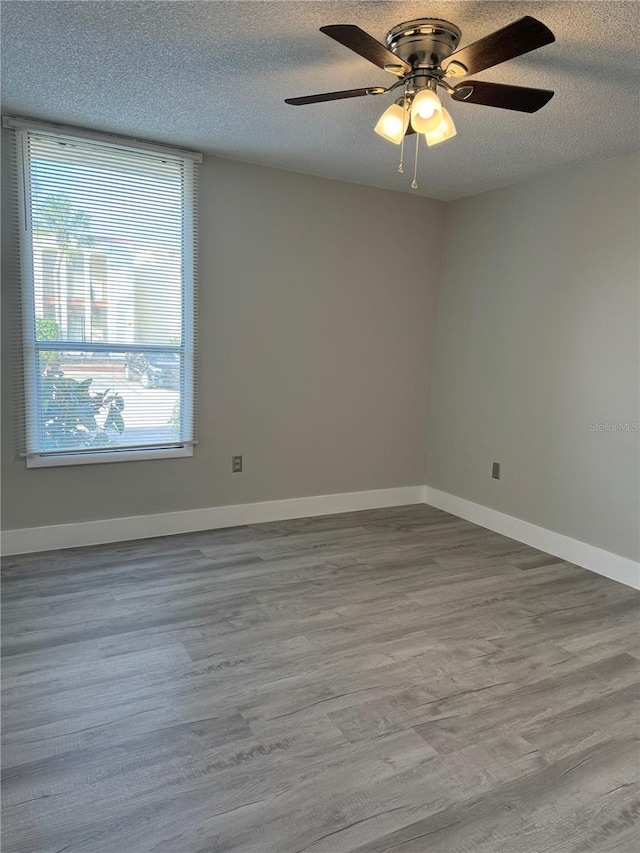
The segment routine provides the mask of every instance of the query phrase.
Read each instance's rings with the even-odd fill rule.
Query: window
[[[78,135],[9,120],[16,129],[23,200],[22,237],[26,411],[25,452],[28,467],[191,455],[194,442],[194,220],[194,174],[199,155],[131,144],[125,141]]]

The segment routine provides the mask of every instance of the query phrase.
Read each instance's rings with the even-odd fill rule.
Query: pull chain
[[[401,143],[400,160],[398,167],[398,171],[400,174],[404,174],[404,149],[406,134],[406,130],[408,127],[408,117],[407,120],[407,128],[404,129],[404,131]],[[404,97],[402,106],[406,117],[408,112],[407,109],[407,100],[408,84],[409,83],[405,82],[405,86]]]
[[[421,135],[420,133],[416,133],[416,145],[415,152],[414,171],[414,175],[413,180],[411,186],[412,189],[417,189],[419,185],[417,180],[418,162],[419,142]]]

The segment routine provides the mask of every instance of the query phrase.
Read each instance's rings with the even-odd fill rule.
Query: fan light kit
[[[451,85],[455,80],[484,70],[553,42],[555,38],[549,28],[534,18],[527,16],[457,51],[462,32],[456,25],[440,19],[422,18],[400,24],[388,32],[384,45],[354,24],[340,24],[321,27],[320,31],[399,79],[389,87],[371,87],[286,99],[285,103],[298,106],[308,104],[387,93],[402,88],[402,96],[384,111],[373,130],[385,140],[401,146],[399,173],[405,172],[403,160],[405,139],[409,135],[416,135],[414,172],[412,188],[418,189],[417,174],[420,136],[424,136],[429,148],[455,136],[456,130],[452,117],[442,104],[437,90],[442,90],[454,100],[463,103],[472,103],[529,113],[538,111],[553,97],[553,91],[470,80]]]

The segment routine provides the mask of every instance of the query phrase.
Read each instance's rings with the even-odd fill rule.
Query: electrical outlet
[[[232,456],[232,473],[239,473],[243,471],[243,458],[241,455]]]
[[[492,467],[492,478],[498,480],[500,479],[500,463],[496,462],[493,462]]]

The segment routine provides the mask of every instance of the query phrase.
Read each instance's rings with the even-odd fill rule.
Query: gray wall
[[[638,217],[640,161],[633,155],[447,204],[434,363],[430,399],[426,480],[429,485],[628,557],[638,559],[639,502],[639,433],[619,431],[592,431],[591,423],[639,422],[639,353],[638,344],[639,290]],[[502,462],[502,480],[491,480],[491,462]]]
[[[421,484],[424,470],[428,382],[435,322],[442,202],[221,160],[206,158],[201,172],[200,311],[200,443],[193,458],[27,470],[17,451],[11,402],[18,380],[8,332],[16,322],[11,296],[17,289],[16,255],[10,193],[6,191],[3,224],[3,528],[8,529],[292,497]],[[230,474],[230,456],[244,454],[245,473]]]
[[[201,172],[200,441],[194,458],[28,470],[18,457],[12,403],[21,388],[9,332],[16,320],[12,296],[17,293],[17,260],[9,183],[3,182],[3,525],[5,529],[312,495],[419,484],[425,480],[429,485],[632,558],[638,554],[638,432],[592,431],[590,423],[638,422],[639,355],[638,350],[638,156],[630,156],[447,204],[207,157]],[[230,455],[244,454],[245,473],[230,474]],[[493,459],[502,463],[502,480],[489,477]],[[5,145],[3,174],[7,175],[10,147]],[[446,210],[444,235],[438,224]]]

